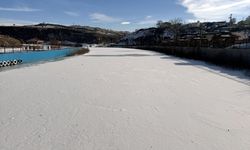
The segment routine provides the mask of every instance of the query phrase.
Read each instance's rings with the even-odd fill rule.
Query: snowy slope
[[[71,57],[60,61],[34,65],[22,68],[0,72],[0,150],[77,150],[81,149],[90,150],[145,150],[149,149],[160,150],[217,150],[250,150],[250,89],[248,81],[239,78],[246,78],[239,72],[232,72],[215,67],[215,71],[202,62],[183,60],[150,52],[130,49],[92,48],[90,53],[84,56]]]
[[[152,36],[156,33],[153,32],[155,32],[155,28],[151,28],[149,29],[142,29],[129,34],[128,34],[120,40],[119,45],[132,45],[136,44],[136,40],[139,38],[142,38],[148,36]]]

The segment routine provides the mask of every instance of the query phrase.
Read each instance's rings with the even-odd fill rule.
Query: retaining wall
[[[202,60],[210,62],[217,64],[231,67],[244,68],[250,69],[250,49],[230,49],[210,48],[204,48],[184,47],[173,47],[153,46],[127,46],[125,47],[139,49],[150,50],[159,52],[180,57],[190,58],[193,59]]]

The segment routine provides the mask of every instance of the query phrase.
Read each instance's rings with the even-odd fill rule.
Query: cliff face
[[[46,41],[56,40],[63,41],[69,41],[79,43],[114,43],[118,41],[127,34],[126,32],[122,32],[109,30],[98,28],[82,26],[66,26],[50,24],[37,24],[39,25],[27,26],[0,26],[0,34],[10,36],[23,41],[25,42],[30,39],[35,38],[37,38]]]

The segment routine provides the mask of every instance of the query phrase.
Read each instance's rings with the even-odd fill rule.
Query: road
[[[15,69],[0,71],[0,150],[77,150],[81,149],[88,150],[167,150],[231,150],[235,149],[242,150],[250,150],[250,93],[249,80],[240,72],[232,71],[197,61],[181,59],[147,51],[129,49],[109,48],[91,48],[89,54],[71,57],[62,60],[31,65]]]

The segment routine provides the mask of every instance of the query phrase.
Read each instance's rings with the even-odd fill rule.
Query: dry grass
[[[89,49],[87,48],[82,48],[80,49],[76,52],[71,55],[71,56],[80,55],[84,54],[89,52]]]
[[[0,35],[0,47],[20,47],[22,45],[21,41],[20,41],[17,39],[4,35]]]

